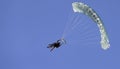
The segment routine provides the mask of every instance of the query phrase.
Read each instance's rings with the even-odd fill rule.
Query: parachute
[[[73,2],[72,5],[74,13],[82,13],[90,17],[97,25],[99,29],[101,36],[101,42],[100,42],[102,49],[107,50],[110,46],[108,37],[104,27],[103,23],[101,19],[98,15],[92,8],[85,4],[80,2]]]

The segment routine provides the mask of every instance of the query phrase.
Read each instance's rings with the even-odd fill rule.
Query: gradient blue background
[[[0,69],[120,69],[120,42],[119,38],[120,34],[120,8],[119,10],[120,5],[120,1],[118,0],[81,0],[83,2],[86,3],[96,10],[99,13],[103,20],[109,36],[111,47],[106,51],[102,50],[100,46],[85,47],[81,46],[72,46],[74,45],[69,46],[69,44],[65,46],[60,47],[60,48],[53,51],[54,52],[49,52],[49,49],[46,48],[47,44],[48,44],[55,41],[60,38],[64,29],[71,7],[71,3],[76,0],[0,0]],[[81,1],[77,0],[76,1]]]

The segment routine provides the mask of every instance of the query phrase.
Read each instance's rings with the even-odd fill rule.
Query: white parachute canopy
[[[73,2],[72,4],[73,10],[76,14],[76,12],[81,13],[82,13],[90,17],[97,25],[100,31],[101,37],[101,43],[100,41],[102,49],[106,50],[110,47],[109,40],[104,27],[103,23],[101,19],[98,15],[92,8],[85,4],[80,2]]]

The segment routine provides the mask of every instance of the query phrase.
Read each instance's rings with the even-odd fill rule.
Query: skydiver
[[[47,48],[48,48],[52,49],[50,50],[51,52],[54,48],[58,48],[62,45],[64,40],[60,39],[55,42],[51,44],[49,44]]]

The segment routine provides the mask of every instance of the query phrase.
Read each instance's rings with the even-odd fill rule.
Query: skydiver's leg
[[[49,48],[53,47],[53,44],[50,44],[46,47]]]
[[[52,50],[56,47],[52,47],[50,51],[54,51]]]

